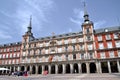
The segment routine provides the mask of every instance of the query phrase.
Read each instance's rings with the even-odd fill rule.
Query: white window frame
[[[60,47],[59,49],[58,47],[58,52],[61,53],[62,51],[62,47]]]
[[[92,44],[88,44],[88,50],[92,50],[93,49],[93,45]]]
[[[72,39],[72,43],[76,43],[76,39]]]
[[[105,52],[101,52],[100,55],[101,59],[105,59],[106,57]]]
[[[118,57],[120,57],[120,50],[118,50]]]
[[[102,41],[102,36],[100,35],[97,36],[98,40],[98,41]]]
[[[104,49],[104,47],[103,43],[99,43],[99,49]]]
[[[107,42],[108,49],[109,48],[113,48],[112,43],[113,42]]]
[[[106,36],[105,34],[106,40],[112,39],[111,38],[110,34],[106,34]]]
[[[68,40],[64,40],[64,43],[67,44],[68,44]]]
[[[114,52],[115,51],[109,51],[109,56],[110,58],[114,58],[115,57]]]
[[[120,41],[115,41],[116,47],[120,47]]]

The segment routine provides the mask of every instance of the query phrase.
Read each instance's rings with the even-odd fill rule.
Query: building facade
[[[73,33],[62,34],[58,35],[54,35],[46,37],[39,38],[35,38],[33,35],[32,31],[31,18],[30,20],[30,24],[29,24],[27,32],[22,36],[22,40],[19,44],[17,43],[12,45],[8,45],[0,46],[0,67],[4,67],[8,68],[12,71],[18,70],[19,71],[29,71],[33,74],[43,74],[41,73],[48,70],[48,74],[64,74],[83,73],[120,73],[120,26],[112,27],[103,29],[99,29],[95,30],[93,22],[89,20],[89,16],[86,10],[84,13],[84,21],[81,26],[82,27],[82,31]],[[7,49],[11,49],[12,47],[12,52]],[[15,54],[20,55],[14,57]],[[15,50],[13,49],[17,49],[17,51]],[[7,52],[4,51],[7,50]],[[9,56],[13,55],[12,56],[12,57]]]

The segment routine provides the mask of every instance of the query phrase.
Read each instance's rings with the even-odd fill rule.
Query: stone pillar
[[[96,64],[96,73],[99,73],[99,63],[98,62],[94,63]]]
[[[51,73],[51,65],[48,65],[48,71],[50,75]]]
[[[30,65],[30,74],[32,74],[32,65]]]
[[[102,73],[101,64],[100,60],[98,63],[99,69],[99,73]]]
[[[27,66],[23,66],[25,67],[25,70],[23,71],[27,71]]]
[[[10,73],[11,71],[11,65],[10,67]]]
[[[20,67],[19,64],[17,70],[20,71]]]
[[[70,72],[72,75],[73,71],[73,64],[70,64]]]
[[[110,74],[111,72],[110,62],[108,60],[107,65],[108,63],[108,70]]]
[[[56,63],[55,68],[55,74],[58,74],[58,65]]]
[[[63,66],[63,74],[65,74],[66,70],[65,68],[65,64],[61,65]]]
[[[34,66],[36,67],[36,73],[34,74],[38,74],[38,65]]]
[[[90,72],[89,67],[89,63],[86,63],[87,71],[88,75]]]
[[[14,66],[14,73],[16,70],[16,66]]]
[[[46,66],[42,65],[42,74],[43,74],[45,67]]]
[[[120,74],[120,65],[119,60],[117,60],[117,65],[118,71]]]
[[[78,63],[78,73],[81,73],[81,63]]]

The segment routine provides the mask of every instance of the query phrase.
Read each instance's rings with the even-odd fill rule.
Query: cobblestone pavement
[[[20,77],[16,76],[17,77],[13,76],[0,76],[0,80],[120,80],[120,73],[116,73],[118,74],[55,74],[51,75],[53,74],[49,75],[33,75],[25,77],[26,76],[18,76]]]

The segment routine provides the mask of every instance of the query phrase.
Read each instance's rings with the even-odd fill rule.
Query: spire
[[[31,33],[32,25],[32,16],[30,16],[30,20],[28,28],[28,31],[26,31]]]
[[[87,12],[86,5],[85,1],[84,3],[84,17],[83,15],[84,19],[84,22],[89,21],[89,16]]]

